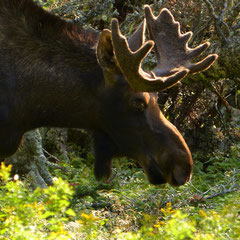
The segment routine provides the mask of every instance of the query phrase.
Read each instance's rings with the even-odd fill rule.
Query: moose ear
[[[115,63],[113,49],[111,33],[111,31],[107,29],[104,29],[101,33],[99,39],[97,47],[97,58],[100,65],[103,69],[107,69],[106,68],[110,69],[114,67],[115,67]]]

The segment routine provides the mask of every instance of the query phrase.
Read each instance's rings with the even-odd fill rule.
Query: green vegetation
[[[228,156],[218,153],[209,159],[208,163],[204,164],[196,161],[192,182],[178,188],[173,188],[168,185],[158,187],[149,184],[145,178],[144,173],[127,159],[119,159],[113,166],[113,178],[108,182],[100,183],[95,180],[92,169],[92,156],[89,155],[88,164],[82,159],[72,155],[70,159],[71,166],[74,171],[65,175],[57,169],[53,172],[56,176],[54,185],[42,190],[40,189],[30,190],[26,182],[18,180],[17,176],[10,178],[10,168],[2,164],[0,172],[1,181],[0,198],[0,239],[128,239],[224,239],[239,239],[240,233],[240,198],[239,191],[240,183],[239,158],[236,154],[240,146],[236,146]]]
[[[54,185],[44,189],[30,189],[28,180],[19,180],[16,174],[13,178],[10,174],[11,167],[2,165],[0,171],[0,240],[31,240],[108,239],[165,239],[178,240],[182,239],[211,240],[240,239],[240,157],[239,110],[240,103],[239,72],[239,51],[235,50],[235,44],[239,39],[239,31],[235,26],[240,13],[230,15],[231,10],[227,11],[232,20],[225,14],[223,19],[211,19],[211,12],[198,1],[124,1],[124,11],[120,12],[121,8],[116,8],[116,0],[98,1],[88,0],[82,1],[36,0],[46,9],[68,19],[74,19],[79,25],[100,29],[108,27],[112,17],[119,17],[121,21],[125,20],[121,26],[122,32],[127,33],[133,31],[143,17],[142,4],[150,2],[158,10],[162,7],[168,7],[181,22],[183,31],[192,29],[195,34],[195,42],[201,42],[206,39],[211,39],[214,53],[218,49],[220,57],[217,65],[211,70],[188,79],[178,88],[168,92],[168,101],[163,99],[159,96],[161,106],[165,111],[165,115],[185,133],[185,137],[193,142],[193,149],[198,150],[194,152],[194,170],[191,182],[178,188],[174,188],[168,185],[154,186],[149,184],[142,170],[129,159],[118,159],[113,163],[113,177],[105,182],[96,182],[93,172],[93,156],[89,152],[85,158],[80,157],[82,152],[86,153],[87,149],[79,149],[79,146],[71,146],[71,150],[57,156],[61,161],[62,166],[72,170],[66,173],[59,169],[52,170],[51,174],[55,176]],[[225,26],[220,20],[228,23],[233,32],[228,36],[233,38],[229,46],[222,44],[214,28],[214,22],[218,26]],[[214,5],[216,13],[223,17],[225,7],[221,7],[225,1],[211,1]],[[227,2],[239,11],[239,5],[237,0]],[[229,121],[227,112],[231,108],[232,120],[236,120],[237,124]],[[146,63],[152,65],[155,60],[150,57]],[[233,114],[234,109],[237,113],[235,119]],[[236,48],[239,49],[239,41]],[[232,37],[238,36],[237,40]]]

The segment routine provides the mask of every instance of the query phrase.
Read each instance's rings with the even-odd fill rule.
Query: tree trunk
[[[42,143],[42,139],[40,133],[38,129],[30,132],[25,133],[23,143],[22,145],[14,155],[6,159],[6,164],[13,164],[13,172],[20,175],[24,175],[29,178],[34,187],[46,188],[48,185],[52,185],[53,183],[52,177],[47,169],[47,164],[48,162],[43,152]]]

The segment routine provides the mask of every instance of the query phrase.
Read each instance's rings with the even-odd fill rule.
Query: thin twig
[[[214,8],[212,4],[209,0],[203,0],[206,4],[209,9],[212,16],[214,18],[216,30],[218,34],[223,40],[226,45],[229,41],[225,36],[221,28],[222,23],[226,28],[227,30],[227,35],[230,36],[230,31],[229,27],[225,21],[224,23],[223,16],[226,9],[224,8],[220,16],[218,16],[215,12]]]
[[[225,107],[228,113],[231,114],[232,110],[229,104],[226,99],[222,96],[218,90],[214,87],[214,91],[221,101]]]
[[[225,190],[221,192],[216,193],[208,196],[204,197],[204,199],[212,199],[212,198],[226,194],[240,190],[240,186],[238,185],[233,189],[231,189]]]
[[[50,157],[54,159],[55,161],[60,162],[60,160],[56,157],[48,152],[48,151],[43,148],[42,148],[44,153],[45,153]]]
[[[63,171],[64,172],[71,172],[78,173],[78,171],[73,169],[68,168],[61,166],[57,165],[59,164],[52,163],[48,161],[46,161],[46,165],[52,168],[59,169]]]
[[[221,13],[219,17],[221,19],[223,19],[225,13],[227,9],[228,5],[227,6],[228,0],[225,0],[224,6]]]

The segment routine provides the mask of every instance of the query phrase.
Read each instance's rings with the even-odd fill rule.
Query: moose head
[[[145,7],[145,18],[143,22],[132,36],[128,40],[120,33],[118,21],[113,18],[111,30],[105,30],[101,33],[97,49],[98,60],[103,69],[106,86],[106,92],[103,103],[102,114],[104,125],[104,131],[109,137],[100,134],[95,139],[96,160],[95,165],[95,175],[100,179],[103,175],[109,176],[111,169],[111,160],[113,156],[117,155],[130,157],[137,160],[144,170],[149,180],[153,184],[161,184],[167,182],[172,185],[177,186],[184,184],[190,179],[193,165],[191,154],[187,145],[182,136],[173,124],[170,123],[163,115],[158,106],[158,96],[157,92],[162,91],[173,86],[181,79],[191,73],[199,72],[208,68],[216,59],[217,55],[213,54],[208,56],[198,63],[192,63],[192,60],[201,54],[210,44],[207,42],[193,49],[188,47],[188,42],[192,35],[191,31],[185,34],[180,34],[180,27],[179,23],[175,21],[172,15],[167,9],[163,9],[157,17],[154,16],[150,8],[147,4]],[[141,66],[144,59],[153,48],[156,55],[157,63],[155,68],[149,72],[144,71]],[[144,34],[146,24],[149,34],[150,40],[145,42]],[[103,162],[101,156],[103,155]]]
[[[199,72],[208,68],[216,59],[218,55],[212,54],[196,64],[191,62],[197,57],[208,47],[210,43],[205,43],[193,49],[188,47],[188,42],[193,33],[181,34],[179,25],[167,9],[163,9],[157,17],[154,16],[149,6],[145,5],[145,19],[132,36],[128,40],[120,33],[118,21],[113,18],[110,30],[105,29],[100,34],[84,30],[72,23],[67,22],[41,9],[30,0],[0,0],[0,89],[1,93],[0,102],[0,157],[4,158],[12,154],[17,150],[24,132],[43,126],[52,127],[79,128],[90,129],[94,134],[95,172],[97,180],[111,175],[112,158],[124,156],[135,159],[143,168],[150,182],[156,185],[166,183],[176,186],[182,185],[191,178],[193,162],[189,149],[181,134],[163,115],[158,106],[157,93],[173,86],[184,77],[191,73]],[[157,63],[155,68],[151,71],[143,71],[142,62],[151,50],[155,52]],[[145,28],[148,32],[149,40],[145,42]]]

